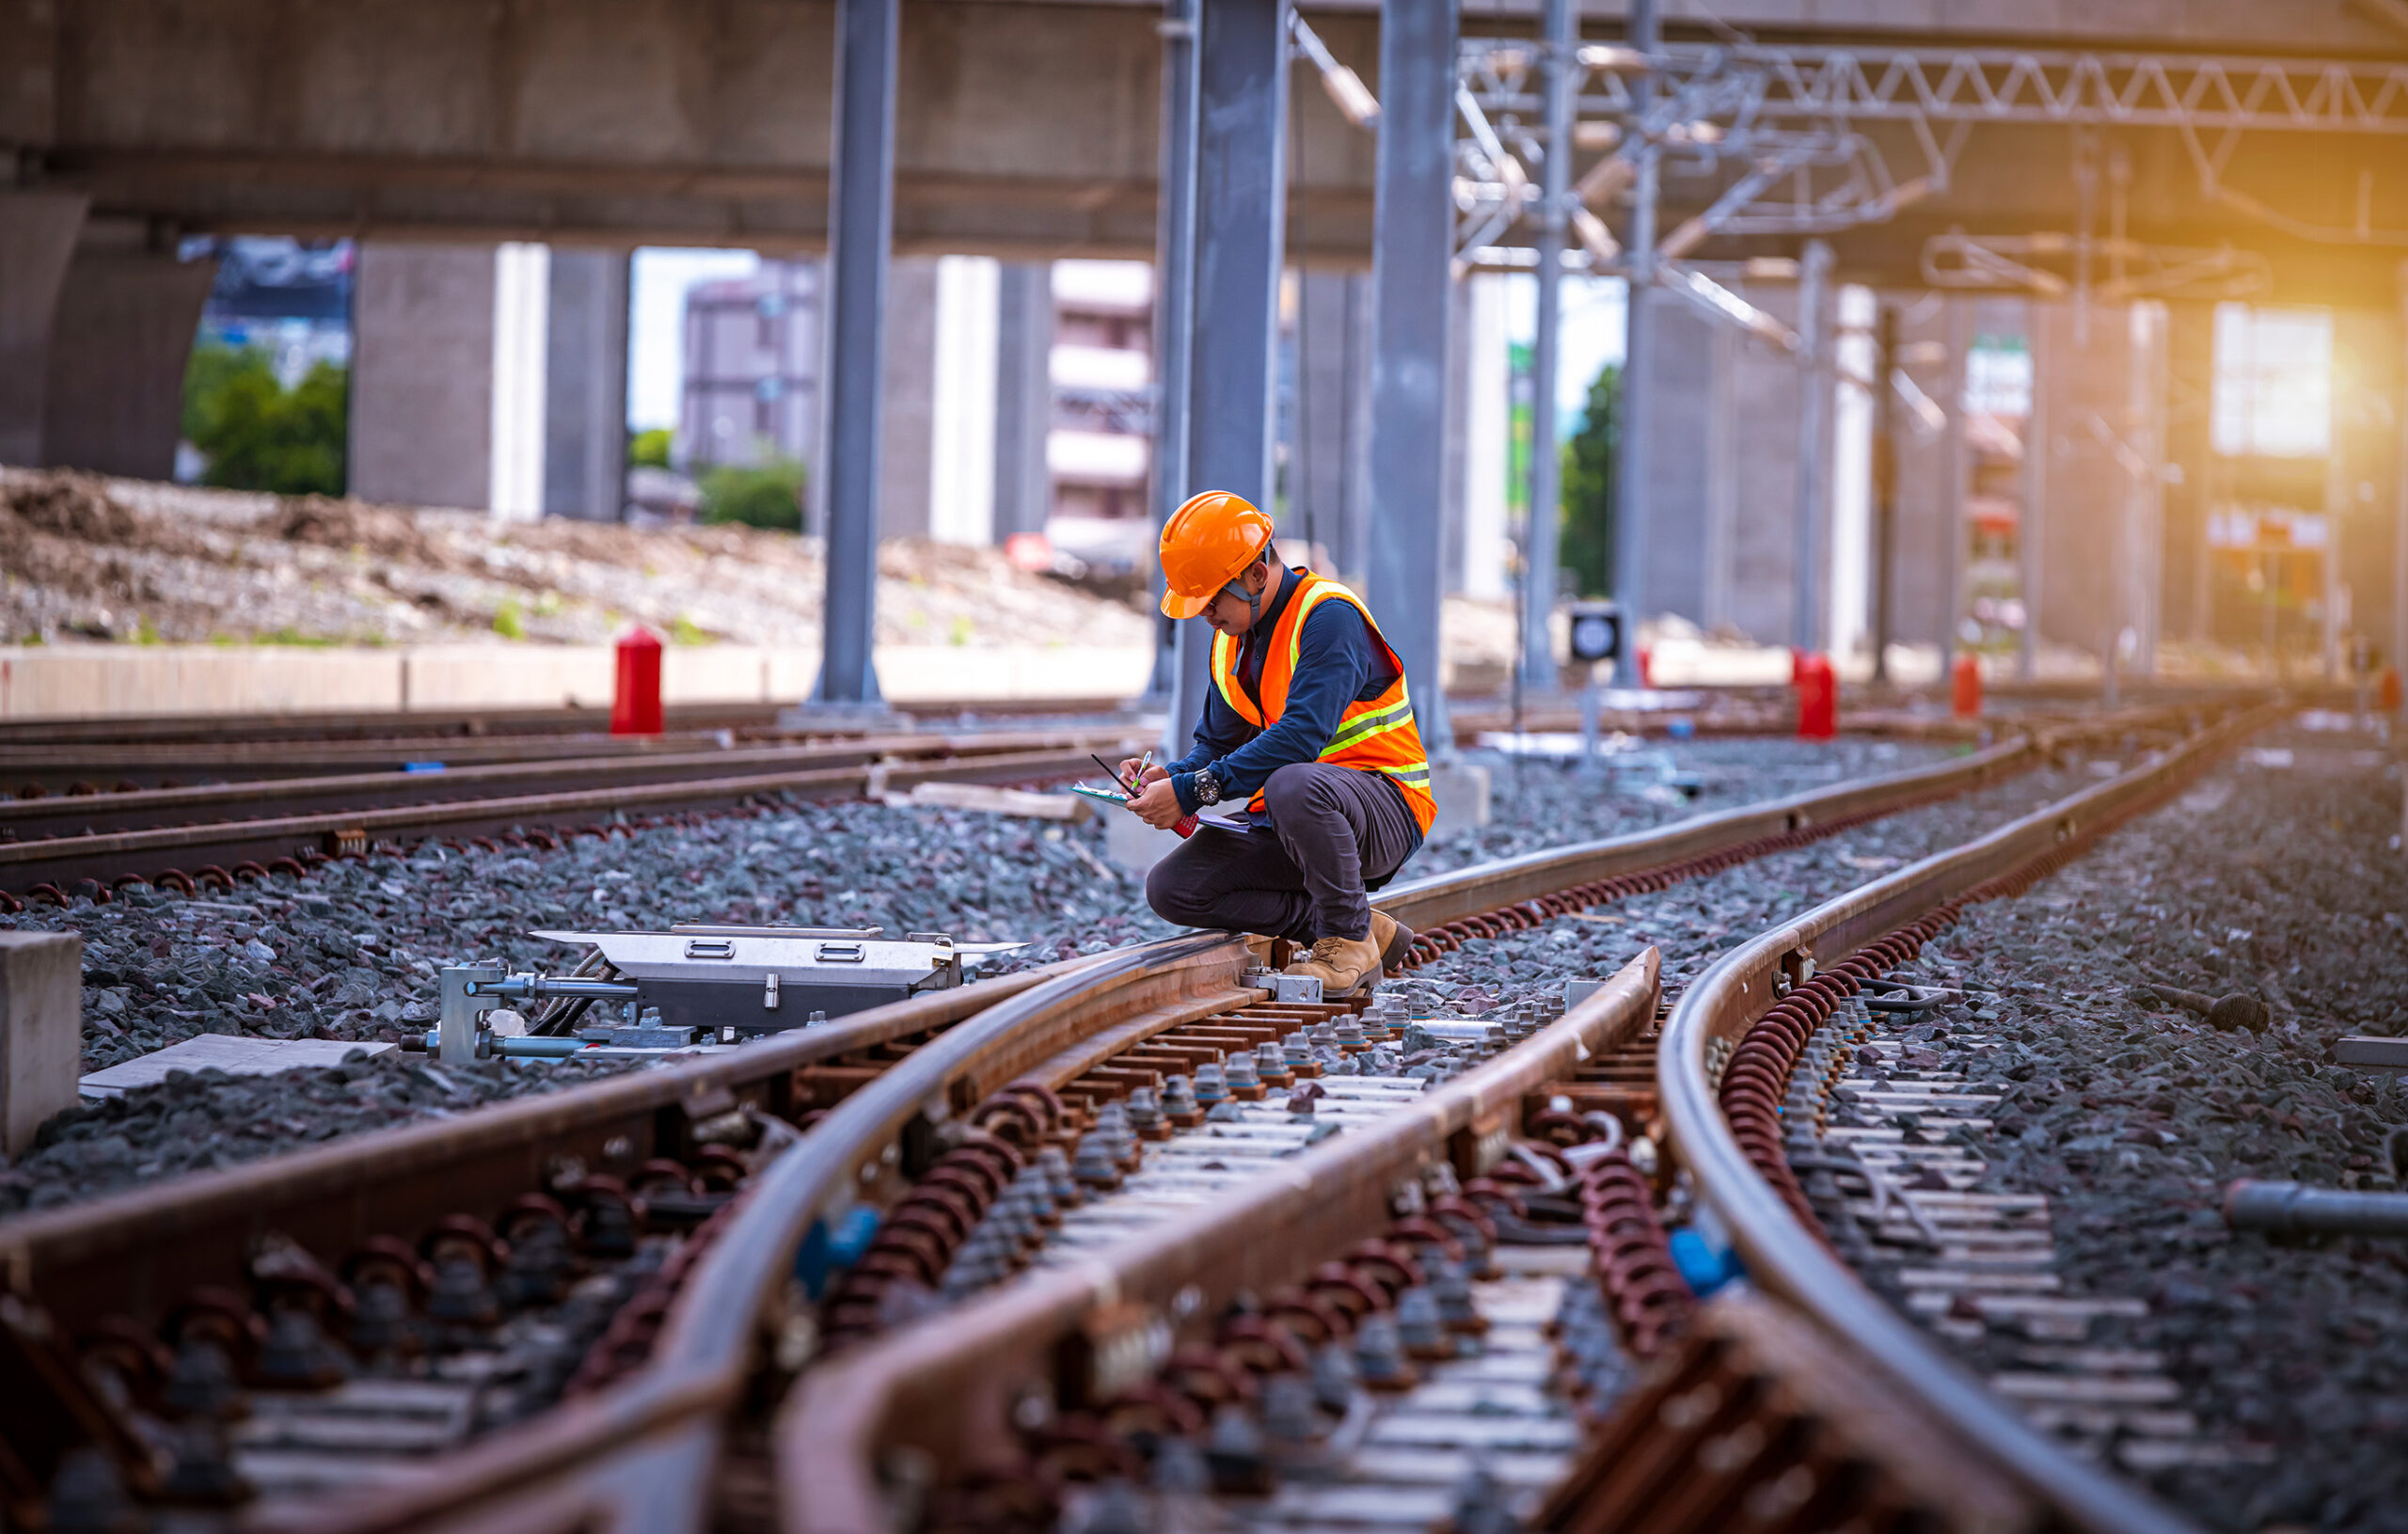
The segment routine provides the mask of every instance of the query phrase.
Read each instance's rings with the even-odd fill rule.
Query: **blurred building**
[[[822,270],[818,261],[764,261],[750,277],[699,283],[687,292],[683,341],[684,381],[673,458],[679,467],[754,464],[780,457],[816,467]]]

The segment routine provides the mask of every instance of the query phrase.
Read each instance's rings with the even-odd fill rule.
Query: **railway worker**
[[[1174,924],[1288,938],[1310,948],[1288,972],[1319,977],[1328,997],[1367,989],[1403,957],[1414,934],[1368,904],[1367,890],[1382,887],[1420,845],[1434,818],[1430,768],[1412,712],[1402,664],[1354,592],[1304,567],[1282,568],[1273,554],[1273,520],[1238,495],[1210,491],[1190,498],[1165,523],[1159,552],[1167,585],[1161,609],[1175,620],[1200,616],[1212,627],[1212,681],[1188,754],[1165,767],[1122,763],[1124,782],[1142,771],[1142,789],[1129,807],[1159,829],[1213,804],[1245,802],[1243,829],[1207,824],[1151,869],[1146,890],[1152,909]]]

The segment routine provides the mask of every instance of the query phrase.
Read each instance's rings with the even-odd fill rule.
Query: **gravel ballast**
[[[85,1071],[97,1070],[201,1034],[388,1042],[433,1026],[439,966],[492,956],[516,966],[563,967],[576,952],[528,937],[536,928],[627,929],[692,922],[884,926],[889,931],[946,930],[964,941],[1028,941],[993,966],[1004,971],[1172,934],[1145,906],[1142,877],[1109,862],[1101,820],[1071,826],[951,810],[847,803],[695,817],[603,843],[584,838],[560,849],[455,850],[436,844],[196,899],[134,887],[105,906],[35,907],[0,922],[16,929],[74,930],[85,941]],[[39,1147],[0,1174],[0,1213],[86,1198],[130,1184],[445,1113],[612,1068],[494,1062],[426,1078],[424,1058],[388,1054],[346,1067],[347,1079],[329,1084],[324,1071],[261,1080],[203,1072],[62,1115]],[[1626,751],[1601,780],[1546,761],[1480,756],[1493,770],[1493,821],[1483,830],[1440,830],[1399,876],[1404,879],[1534,848],[1644,829],[1689,814],[1941,760],[1956,748],[1849,738],[1830,743],[1736,739],[1682,740]],[[1585,951],[1564,955],[1566,974],[1610,973]],[[1808,852],[1839,857],[1837,841]]]

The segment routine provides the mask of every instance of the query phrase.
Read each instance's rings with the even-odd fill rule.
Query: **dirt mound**
[[[413,514],[401,509],[317,496],[286,498],[258,526],[258,533],[276,540],[345,551],[358,550],[381,561],[441,569],[457,568],[459,561],[429,536]]]
[[[148,542],[146,521],[109,495],[105,481],[96,476],[67,471],[51,471],[0,487],[0,506],[30,530],[87,544],[123,546]]]

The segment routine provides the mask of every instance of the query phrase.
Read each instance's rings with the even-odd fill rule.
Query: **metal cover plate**
[[[706,935],[689,932],[599,932],[539,931],[531,935],[553,941],[594,945],[618,973],[637,982],[747,982],[758,988],[774,973],[785,984],[916,988],[951,986],[956,950],[948,943],[784,933],[758,934]]]

